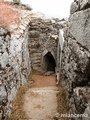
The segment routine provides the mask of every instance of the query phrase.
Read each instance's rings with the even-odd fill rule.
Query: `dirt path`
[[[38,74],[32,76],[32,77],[35,82],[35,86],[27,91],[25,95],[24,105],[24,109],[26,112],[26,114],[29,118],[29,120],[52,120],[55,114],[56,112],[57,114],[57,100],[56,95],[58,91],[58,89],[55,84],[56,83],[55,78],[54,76],[51,76],[37,75]]]

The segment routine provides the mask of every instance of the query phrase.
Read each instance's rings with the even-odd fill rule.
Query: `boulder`
[[[90,16],[89,18],[90,14],[90,9],[86,9],[85,11],[76,12],[76,13],[71,15],[69,19],[69,31],[73,38],[85,48],[89,51],[90,51],[90,38],[89,40],[90,36],[90,28],[89,30],[90,26]]]
[[[7,30],[1,27],[0,28],[0,36],[7,34]]]
[[[85,9],[90,8],[90,0],[79,0],[79,2],[80,10],[84,10]]]
[[[76,12],[78,10],[78,6],[76,2],[72,2],[70,9],[70,14],[72,14]]]
[[[53,72],[55,71],[47,71],[45,74],[45,76],[49,76],[55,73]]]
[[[75,120],[88,120],[88,118],[90,119],[89,112],[90,108],[90,10],[89,6],[87,7],[84,6],[90,5],[88,0],[78,0],[78,3],[77,5],[79,5],[80,9],[76,10],[73,11],[69,18],[68,25],[68,26],[64,32],[64,39],[65,39],[63,52],[62,57],[62,61],[61,66],[62,64],[61,72],[61,76],[60,80],[62,84],[66,89],[67,93],[67,98],[69,105],[69,112],[72,114],[80,114],[84,115],[85,114],[89,116],[89,117],[85,117],[75,118]],[[74,4],[76,4],[77,2],[76,0]]]

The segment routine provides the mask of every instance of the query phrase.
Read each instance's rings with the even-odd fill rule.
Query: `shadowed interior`
[[[56,65],[55,60],[51,53],[49,51],[44,57],[43,64],[44,66],[44,70],[47,71],[54,71],[55,73],[55,69]]]

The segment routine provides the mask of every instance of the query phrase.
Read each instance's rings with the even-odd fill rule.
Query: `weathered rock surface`
[[[27,82],[29,73],[30,73],[30,63],[28,47],[28,38],[27,31],[24,32],[23,36],[17,39],[17,34],[15,35],[11,34],[10,32],[5,29],[1,27],[0,28],[0,120],[6,120],[10,114],[13,99],[19,86],[25,84]]]
[[[90,118],[90,21],[89,23],[90,15],[90,8],[86,7],[85,7],[88,2],[89,5],[89,1],[85,0],[78,0],[78,2],[80,5],[80,9],[76,11],[72,14],[70,16],[68,24],[68,28],[65,31],[64,35],[65,41],[62,58],[62,63],[61,76],[62,81],[61,81],[64,86],[66,86],[68,96],[67,97],[69,102],[70,112],[70,113],[75,114],[86,114],[87,116],[88,117],[76,118],[73,119],[80,120],[85,120],[83,119],[89,120]],[[82,6],[84,7],[81,7]]]
[[[0,25],[2,26],[6,25],[6,29],[0,27],[0,120],[5,120],[9,117],[11,110],[12,106],[12,102],[16,94],[18,88],[22,85],[26,84],[28,79],[28,75],[30,74],[31,67],[31,63],[29,55],[29,49],[28,42],[29,38],[28,34],[29,24],[32,17],[35,17],[39,15],[35,14],[34,14],[30,11],[24,10],[22,11],[20,7],[20,9],[16,9],[12,6],[8,6],[7,4],[3,3],[1,5],[1,10],[3,7],[3,13],[1,14],[0,18],[1,17]],[[8,11],[13,14],[10,14],[9,17],[7,15]],[[17,18],[19,23],[17,23],[16,19],[13,19],[16,18]],[[19,12],[18,16],[17,17],[18,10]],[[2,14],[4,15],[4,17],[2,17]],[[5,22],[7,24],[2,24]],[[13,11],[14,9],[14,13],[12,13]],[[14,18],[13,17],[14,15]]]
[[[70,14],[76,13],[75,12],[78,10],[78,6],[76,2],[72,2],[70,10]]]
[[[90,8],[90,0],[79,0],[78,2],[80,7],[80,11],[81,10],[85,9]]]
[[[70,16],[69,21],[70,21],[69,24],[69,28],[70,34],[74,37],[72,38],[76,39],[77,42],[81,44],[81,45],[87,49],[88,49],[89,52],[90,50],[90,39],[89,41],[90,35],[90,28],[89,30],[90,26],[90,8],[87,9],[83,11],[76,12],[76,13]]]
[[[74,2],[72,2],[70,10],[70,13],[73,14],[78,11],[83,11],[81,10],[85,11],[83,10],[90,8],[90,0],[74,0]]]

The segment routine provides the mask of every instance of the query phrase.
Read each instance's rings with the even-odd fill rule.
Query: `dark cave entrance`
[[[45,71],[54,71],[55,73],[55,69],[56,65],[55,60],[53,56],[49,51],[47,54],[45,54],[43,61],[43,67]]]

